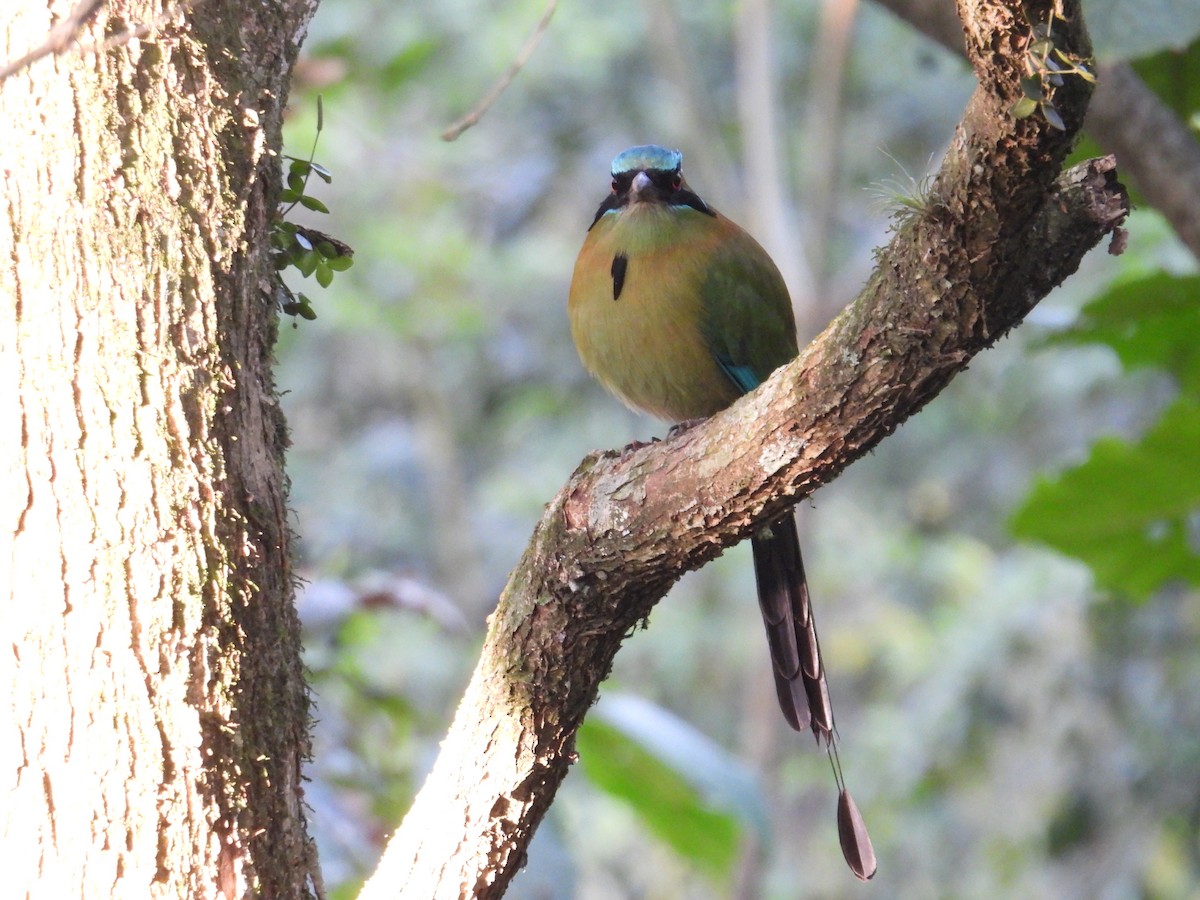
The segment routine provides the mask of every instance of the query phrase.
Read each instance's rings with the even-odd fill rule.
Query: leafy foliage
[[[1102,587],[1140,600],[1175,579],[1200,584],[1200,381],[1200,277],[1174,277],[1162,272],[1118,284],[1085,306],[1076,324],[1053,340],[1060,344],[1102,343],[1114,349],[1126,369],[1159,368],[1174,375],[1182,394],[1137,441],[1105,437],[1094,444],[1088,459],[1054,477],[1041,477],[1010,522],[1014,535],[1043,542],[1088,564]]]
[[[1064,132],[1066,127],[1053,101],[1054,91],[1065,83],[1064,76],[1077,76],[1089,82],[1096,82],[1091,70],[1091,61],[1084,61],[1056,46],[1052,25],[1048,23],[1036,23],[1031,30],[1029,45],[1026,50],[1024,62],[1026,74],[1021,80],[1023,97],[1014,104],[1011,110],[1012,115],[1018,119],[1026,118],[1040,110],[1042,116],[1053,127]]]
[[[1183,579],[1200,587],[1200,555],[1196,549],[1196,524],[1200,515],[1200,404],[1180,398],[1138,442],[1106,437],[1096,442],[1087,461],[1054,477],[1040,479],[1010,523],[1015,536],[1039,540],[1089,564],[1101,586],[1141,600],[1172,580]]]
[[[1157,368],[1171,373],[1184,393],[1200,399],[1200,276],[1175,276],[1165,272],[1157,272],[1140,278],[1123,280],[1088,303],[1082,310],[1074,325],[1051,339],[1050,343],[1064,345],[1103,343],[1114,349],[1126,369]]]
[[[678,772],[623,736],[618,730],[603,724],[593,724],[579,734],[579,744],[584,758],[592,761],[584,764],[589,777],[607,792],[631,804],[649,830],[666,841],[683,857],[715,875],[727,875],[736,857],[739,833],[736,822],[729,814],[713,810],[700,802],[697,793]]]
[[[766,821],[761,798],[744,768],[705,736],[668,712],[632,696],[608,696],[579,731],[577,742],[583,772],[595,785],[632,806],[648,829],[685,858],[714,877],[728,877],[736,858],[744,826],[749,822],[763,829]]]
[[[313,275],[321,287],[329,288],[335,273],[348,270],[353,264],[353,251],[347,244],[313,229],[288,221],[287,217],[298,205],[313,212],[328,214],[329,210],[325,203],[307,192],[310,177],[315,173],[326,185],[332,182],[331,172],[313,161],[323,122],[323,102],[317,97],[318,118],[317,131],[309,157],[304,159],[286,155],[282,157],[288,164],[285,187],[280,194],[280,204],[287,204],[276,213],[271,232],[272,260],[277,270],[295,268],[305,279]],[[279,307],[285,314],[296,315],[308,320],[317,318],[309,299],[304,293],[293,293],[282,281],[279,286],[284,295]]]
[[[1196,40],[1184,50],[1162,50],[1135,62],[1134,68],[1152,90],[1184,121],[1196,126],[1195,116],[1200,110],[1200,40]]]

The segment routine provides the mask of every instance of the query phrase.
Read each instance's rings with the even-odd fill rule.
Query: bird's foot
[[[667,439],[672,439],[682,434],[701,422],[705,421],[705,417],[697,417],[677,423],[671,426],[667,435]]]
[[[658,438],[652,438],[648,441],[644,441],[636,440],[624,446],[619,453],[619,458],[623,459],[627,456],[637,451],[654,443],[658,442]]]

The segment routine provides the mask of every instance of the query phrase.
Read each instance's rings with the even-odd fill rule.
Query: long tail
[[[794,515],[790,512],[751,538],[759,601],[769,643],[777,694],[784,715],[792,728],[798,731],[810,726],[816,738],[828,744],[833,740],[834,719],[803,565]]]
[[[753,536],[751,540],[760,607],[766,628],[777,694],[784,715],[792,728],[798,731],[810,726],[819,743],[824,741],[839,789],[838,816],[839,839],[846,862],[859,879],[868,880],[875,874],[876,860],[866,826],[844,782],[836,748],[834,719],[803,565],[794,515],[790,512]]]

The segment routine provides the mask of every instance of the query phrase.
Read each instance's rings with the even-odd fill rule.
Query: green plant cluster
[[[304,278],[313,277],[322,288],[329,288],[335,273],[348,270],[353,265],[353,250],[346,244],[326,234],[287,219],[297,205],[313,212],[328,214],[329,210],[325,203],[307,192],[310,177],[315,174],[326,184],[332,183],[332,174],[313,159],[323,122],[322,106],[318,98],[318,126],[311,153],[307,159],[286,155],[281,158],[287,162],[286,186],[280,194],[280,206],[272,226],[271,240],[273,264],[278,272],[294,267]],[[294,292],[280,280],[280,288],[284,297],[279,306],[285,314],[312,320],[317,316],[307,295],[302,292]]]
[[[1048,124],[1061,131],[1067,130],[1065,124],[1053,103],[1054,90],[1064,84],[1064,76],[1075,75],[1094,84],[1096,79],[1087,64],[1078,57],[1059,48],[1054,44],[1052,26],[1048,23],[1040,23],[1033,26],[1030,43],[1025,54],[1026,75],[1021,79],[1022,98],[1013,105],[1011,112],[1016,119],[1027,118],[1039,110]]]

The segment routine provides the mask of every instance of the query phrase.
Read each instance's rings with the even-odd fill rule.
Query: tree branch
[[[61,54],[71,47],[80,55],[108,50],[125,45],[133,40],[146,37],[189,8],[193,9],[205,0],[182,0],[169,6],[152,20],[112,34],[103,39],[79,44],[76,36],[92,21],[107,0],[80,0],[68,15],[53,27],[42,44],[15,60],[0,66],[0,83],[47,56]]]
[[[1096,89],[1088,110],[1084,129],[1104,150],[1116,156],[1126,176],[1168,220],[1182,242],[1200,259],[1200,142],[1184,122],[1148,88],[1132,67],[1123,62],[1100,65]],[[953,52],[964,53],[961,24],[942,0],[875,0],[880,4]]]
[[[1101,66],[1098,73],[1099,83],[1085,125],[1087,130],[1105,150],[1116,156],[1133,184],[1139,188],[1152,206],[1165,216],[1184,245],[1200,260],[1200,144],[1193,131],[1152,91],[1128,64],[1118,63]]]
[[[1038,115],[1014,121],[1008,111],[1021,94],[1022,59],[1032,28],[1016,4],[962,0],[970,53],[980,80],[924,208],[902,222],[864,291],[800,356],[749,397],[671,440],[588,457],[549,505],[494,612],[481,656],[437,763],[361,897],[500,896],[525,857],[527,844],[574,758],[573,739],[623,639],[684,572],[698,568],[839,474],[937,394],[972,357],[1017,324],[1046,293],[1075,270],[1082,255],[1122,222],[1129,204],[1110,159],[1092,161],[1060,175],[1061,165],[1085,112],[1090,85],[1070,77],[1053,98],[1068,130],[1055,130]],[[1055,44],[1070,53],[1089,53],[1077,0],[1067,0],[1068,21],[1056,25]],[[1047,22],[1052,1],[1025,4],[1038,21]]]
[[[47,56],[63,52],[75,37],[97,13],[106,0],[80,0],[69,13],[53,26],[42,44],[18,58],[0,66],[0,82]]]

